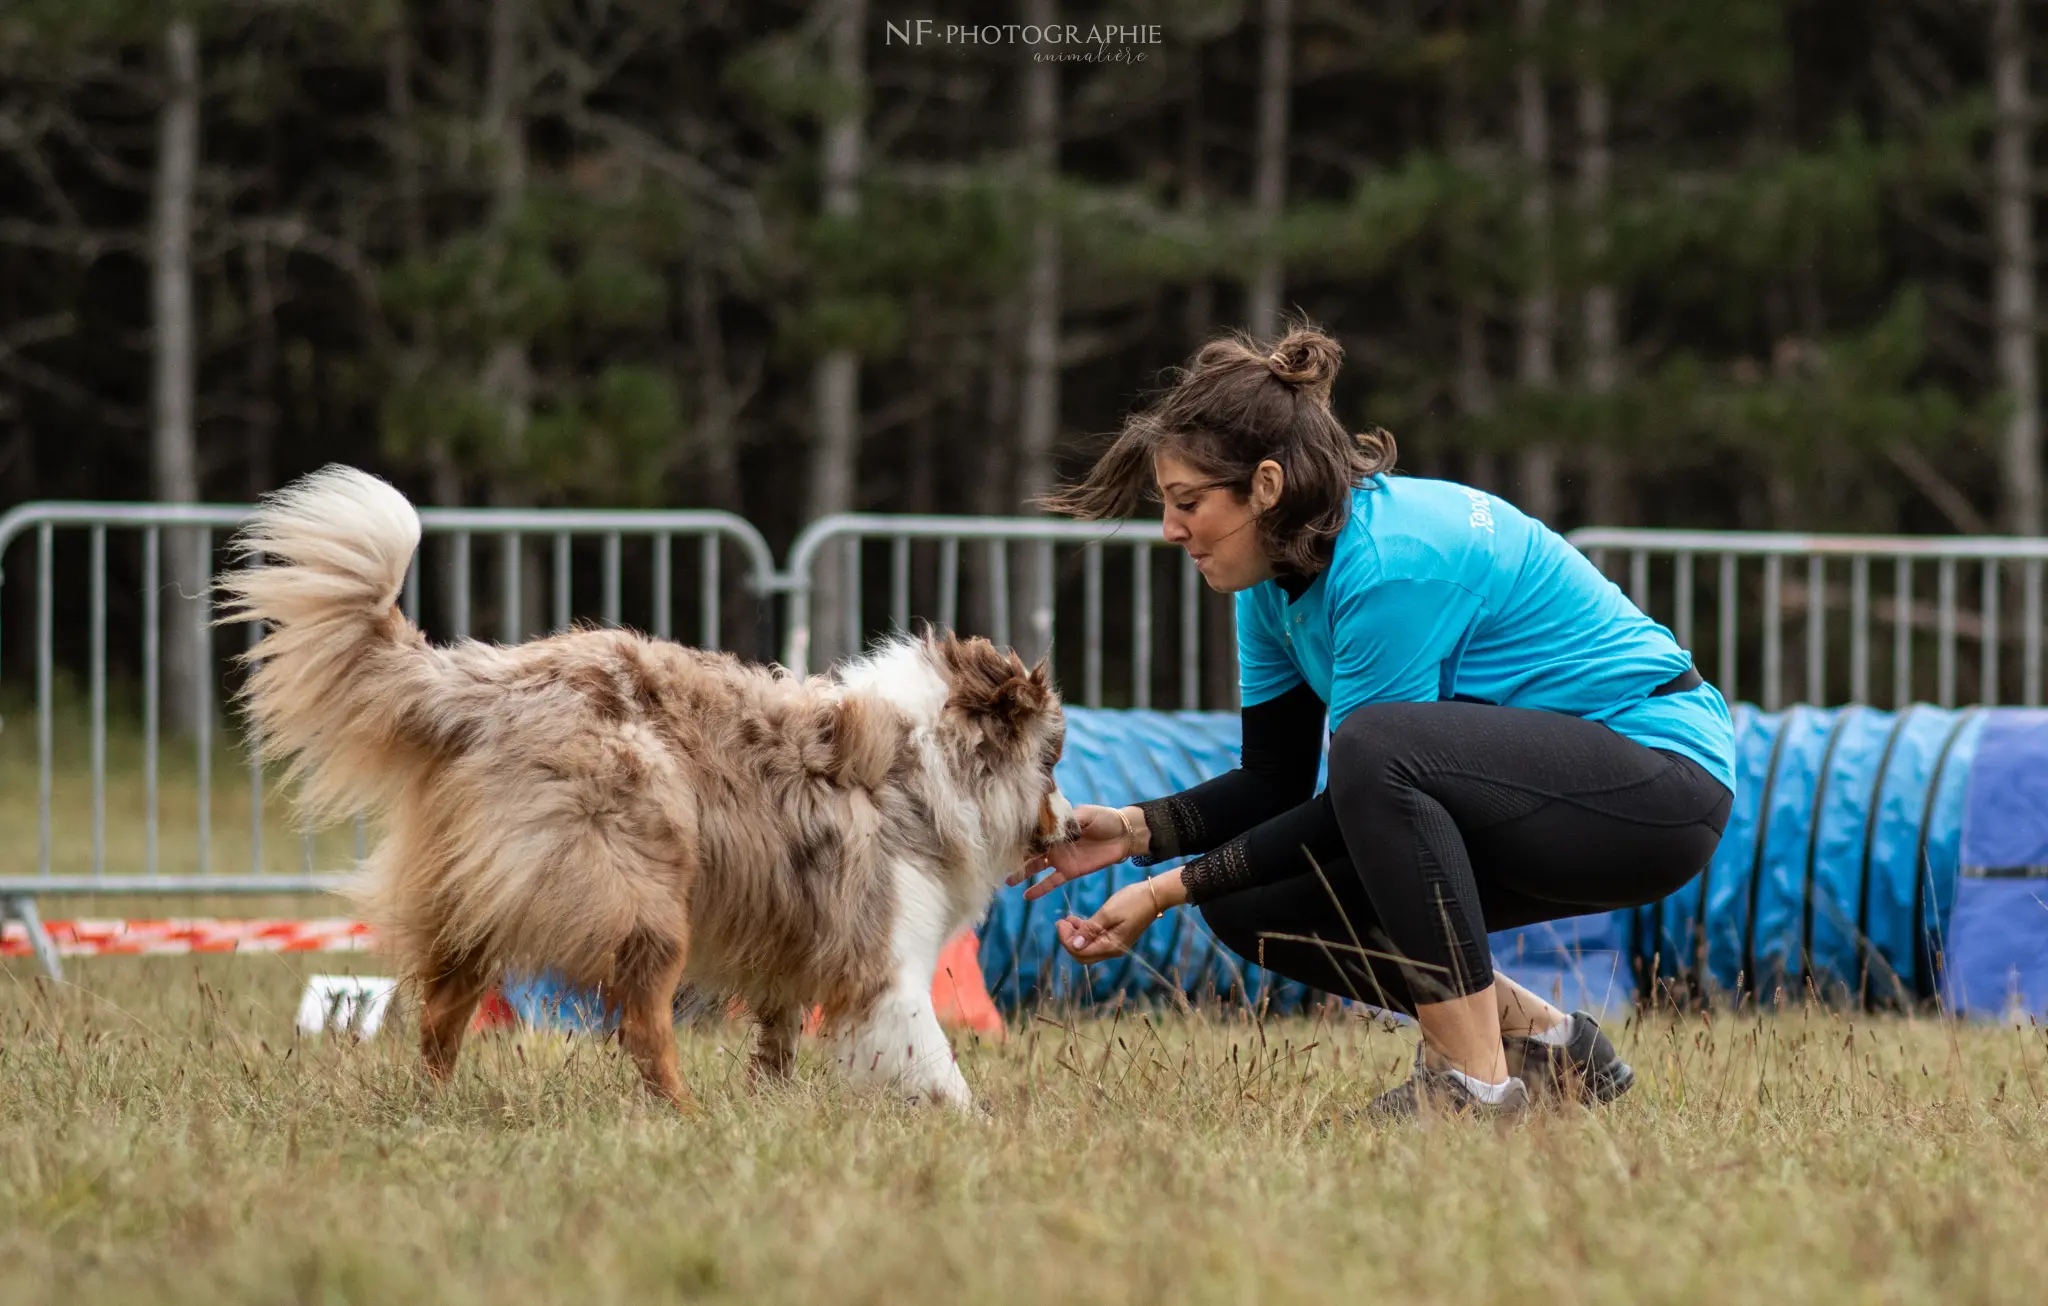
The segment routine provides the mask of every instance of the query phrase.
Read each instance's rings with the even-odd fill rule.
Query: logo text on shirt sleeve
[[[1490,498],[1485,492],[1467,487],[1464,491],[1472,506],[1469,524],[1472,529],[1486,531],[1490,533],[1494,531],[1494,520],[1490,507]]]

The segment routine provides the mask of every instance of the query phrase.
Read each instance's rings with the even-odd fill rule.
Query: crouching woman
[[[1151,492],[1163,503],[1165,539],[1185,549],[1213,590],[1235,594],[1242,705],[1241,766],[1184,792],[1121,808],[1077,808],[1085,837],[1026,867],[1033,897],[1130,857],[1142,865],[1194,859],[1114,894],[1093,917],[1060,922],[1061,943],[1083,962],[1120,955],[1167,909],[1193,904],[1223,942],[1248,960],[1316,988],[1415,1016],[1423,1037],[1412,1077],[1372,1103],[1375,1115],[1410,1115],[1425,1104],[1458,1112],[1514,1113],[1548,1092],[1604,1102],[1627,1090],[1634,1075],[1589,1015],[1563,1013],[1494,971],[1488,931],[1653,902],[1680,887],[1709,862],[1733,805],[1734,733],[1727,705],[1682,647],[1560,536],[1499,498],[1449,481],[1393,476],[1394,441],[1382,431],[1355,436],[1333,415],[1329,397],[1342,353],[1322,332],[1300,328],[1269,348],[1232,338],[1204,346],[1157,405],[1135,416],[1083,480],[1047,500],[1053,509],[1086,519],[1124,518]],[[1328,785],[1314,792],[1328,723]]]

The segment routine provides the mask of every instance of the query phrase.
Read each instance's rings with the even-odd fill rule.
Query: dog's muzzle
[[[1033,853],[1043,853],[1058,845],[1075,841],[1081,837],[1081,828],[1078,822],[1070,816],[1065,819],[1056,830],[1049,834],[1041,832],[1034,839]]]
[[[1065,800],[1048,800],[1038,815],[1038,822],[1030,838],[1030,851],[1033,856],[1042,856],[1061,843],[1072,843],[1081,836],[1081,824],[1073,818],[1073,810]]]
[[[1028,843],[1028,850],[1033,856],[1043,855],[1059,844],[1067,841],[1072,837],[1059,833],[1049,835],[1042,831],[1034,831]]]

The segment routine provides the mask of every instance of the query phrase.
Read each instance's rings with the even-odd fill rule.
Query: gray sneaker
[[[1594,1017],[1580,1010],[1569,1017],[1569,1035],[1565,1045],[1555,1045],[1520,1036],[1503,1037],[1510,1069],[1522,1078],[1533,1099],[1559,1099],[1589,1105],[1609,1102],[1627,1092],[1634,1083],[1634,1071],[1618,1054]]]
[[[1448,1071],[1433,1069],[1425,1063],[1422,1049],[1418,1047],[1415,1066],[1409,1079],[1373,1100],[1361,1113],[1364,1119],[1385,1121],[1415,1118],[1425,1112],[1435,1114],[1489,1116],[1508,1118],[1524,1113],[1530,1105],[1530,1093],[1519,1078],[1511,1078],[1505,1099],[1498,1103],[1486,1103],[1475,1097],[1459,1079]]]

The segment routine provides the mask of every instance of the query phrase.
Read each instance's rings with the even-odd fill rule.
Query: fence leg
[[[19,921],[23,924],[31,946],[43,968],[51,979],[61,982],[63,977],[60,956],[56,945],[43,926],[34,898],[27,896],[0,897],[0,923],[10,918]]]

